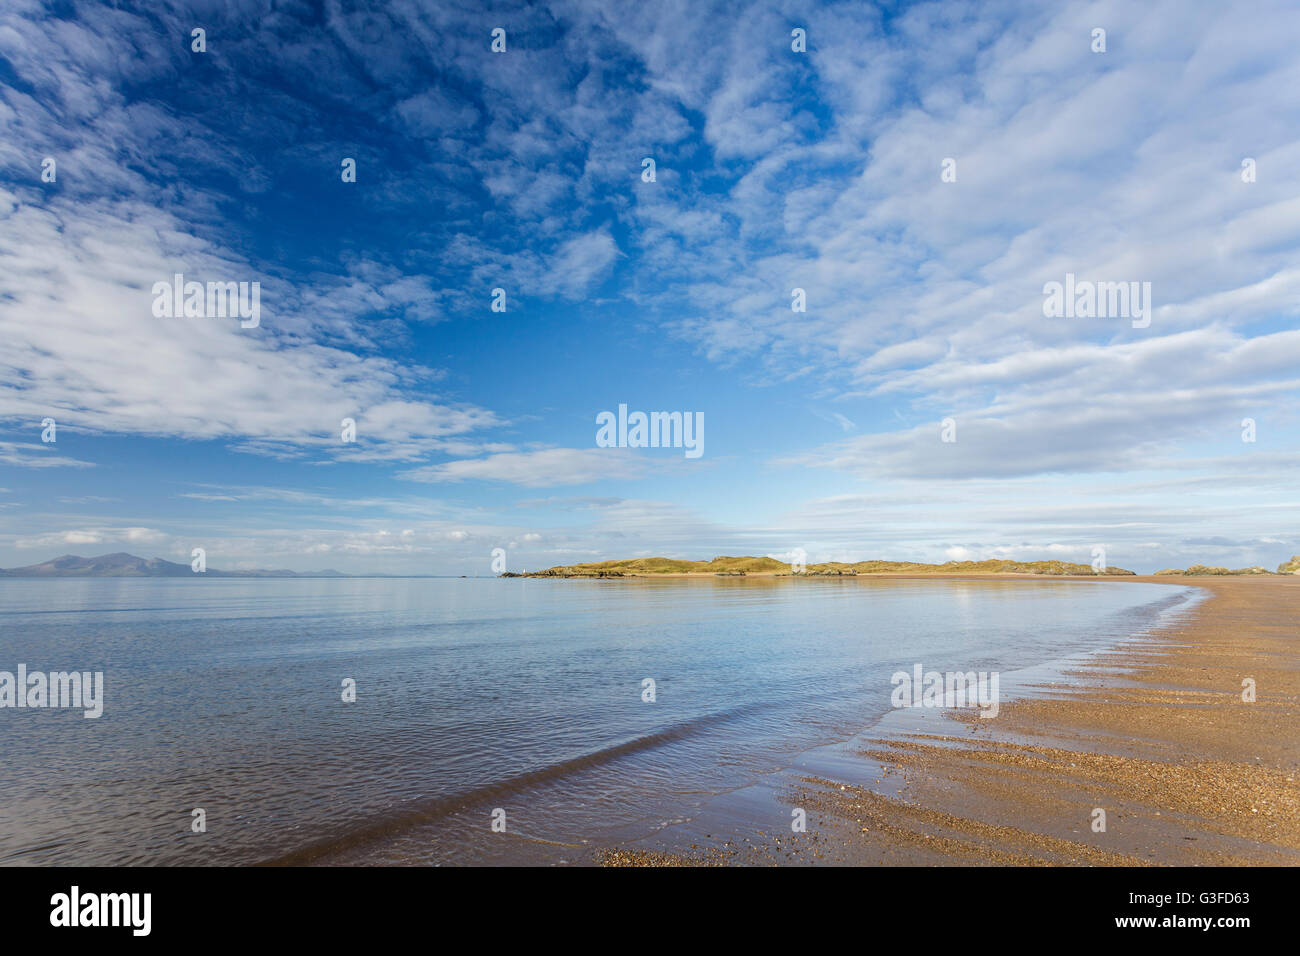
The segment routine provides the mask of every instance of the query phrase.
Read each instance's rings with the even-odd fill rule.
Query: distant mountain
[[[182,577],[197,576],[189,564],[177,563],[158,558],[146,559],[126,553],[120,552],[90,558],[73,555],[67,555],[39,564],[6,570],[0,568],[0,576],[9,577]],[[332,570],[302,573],[286,570],[266,570],[224,571],[209,567],[203,574],[215,577],[346,577],[339,572]]]

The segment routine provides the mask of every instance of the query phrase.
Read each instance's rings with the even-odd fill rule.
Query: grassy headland
[[[1157,575],[1214,576],[1254,575],[1283,574],[1300,574],[1300,555],[1296,555],[1279,565],[1276,572],[1272,572],[1261,566],[1254,566],[1247,568],[1231,569],[1221,566],[1209,566],[1201,564],[1192,565],[1185,569],[1165,569],[1154,572]]]
[[[803,571],[795,572],[790,564],[771,557],[720,556],[708,561],[696,561],[651,557],[578,564],[519,574],[509,573],[503,577],[589,577],[594,578],[656,576],[752,575],[761,576],[846,576],[880,574],[933,575],[1087,575],[1135,575],[1133,571],[1111,566],[1103,572],[1094,571],[1091,565],[1059,561],[1012,561],[1008,560],[952,561],[941,564],[875,560],[852,563],[834,562],[807,565]]]

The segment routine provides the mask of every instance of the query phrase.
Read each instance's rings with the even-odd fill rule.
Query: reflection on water
[[[452,861],[478,858],[491,807],[506,809],[511,833],[574,846],[636,837],[788,762],[802,750],[860,731],[889,709],[890,674],[918,663],[939,670],[1010,670],[1108,644],[1147,625],[1188,590],[1167,585],[1027,580],[709,578],[598,581],[517,579],[85,579],[0,581],[0,670],[103,670],[106,712],[96,721],[68,711],[0,709],[0,863],[242,863],[264,861]],[[206,811],[207,833],[190,832],[193,809]],[[356,680],[357,700],[344,703],[342,681]],[[643,679],[655,680],[656,701],[642,701]]]

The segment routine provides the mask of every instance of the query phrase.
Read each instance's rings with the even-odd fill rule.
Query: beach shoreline
[[[937,725],[921,731],[889,729],[887,720],[856,739],[840,773],[790,772],[771,796],[807,817],[806,833],[776,832],[769,828],[723,842],[696,844],[689,854],[634,847],[607,850],[600,862],[613,866],[790,864],[895,865],[1300,865],[1300,661],[1295,653],[1300,622],[1300,578],[1287,575],[1217,577],[1146,574],[1104,579],[1202,588],[1206,598],[1178,618],[1070,667],[1070,681],[1006,701],[992,721],[968,711],[945,711]],[[1254,681],[1255,701],[1242,700],[1246,679]]]

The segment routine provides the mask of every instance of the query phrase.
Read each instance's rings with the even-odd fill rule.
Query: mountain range
[[[159,558],[146,559],[122,552],[93,557],[66,555],[38,564],[12,569],[0,569],[0,577],[188,577],[196,575],[189,564],[176,563]],[[214,577],[346,577],[338,571],[328,570],[301,573],[288,570],[247,570],[225,571],[209,567],[203,574]]]

